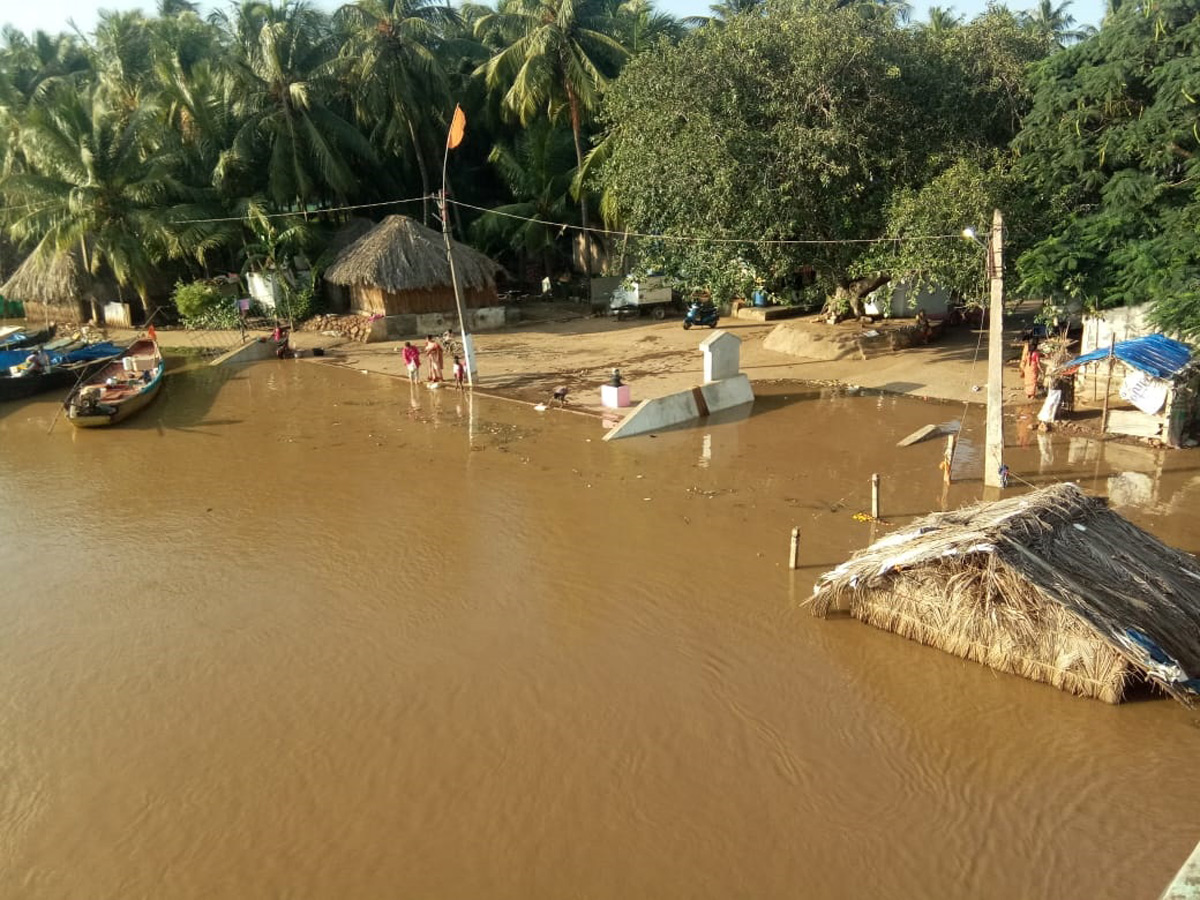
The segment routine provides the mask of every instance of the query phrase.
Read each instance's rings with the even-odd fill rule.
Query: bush
[[[195,318],[220,306],[232,306],[227,296],[221,293],[221,289],[207,282],[195,281],[189,284],[176,280],[174,292],[170,296],[180,314],[185,319]]]

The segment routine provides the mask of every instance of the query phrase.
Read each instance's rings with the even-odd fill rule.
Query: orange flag
[[[466,118],[460,106],[456,104],[454,113],[447,140],[447,149],[454,149],[462,142],[465,132]]]

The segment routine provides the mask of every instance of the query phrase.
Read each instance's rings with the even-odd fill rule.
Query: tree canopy
[[[1120,7],[1095,37],[1046,59],[1033,76],[1034,102],[1015,145],[1021,153],[1018,171],[1036,203],[1049,210],[1044,236],[1018,262],[1024,290],[1036,296],[1076,298],[1093,308],[1154,301],[1154,316],[1164,329],[1200,336],[1200,3],[1195,0],[1156,0]]]
[[[972,251],[959,241],[916,241],[927,234],[958,235],[964,225],[984,220],[994,196],[981,172],[999,164],[1027,103],[1023,68],[1048,50],[1047,42],[1023,28],[1013,15],[997,10],[967,25],[941,32],[903,27],[893,16],[863,16],[855,6],[804,1],[772,5],[768,16],[735,16],[720,28],[702,28],[677,45],[633,59],[607,95],[605,115],[614,143],[599,177],[630,230],[661,237],[641,242],[642,257],[692,286],[726,296],[746,292],[756,281],[774,287],[794,286],[814,274],[823,289],[839,293],[854,307],[863,294],[895,277],[923,278],[936,267],[952,287],[978,283],[979,264],[957,275]],[[944,188],[949,178],[976,191],[934,211],[920,193]],[[914,202],[926,205],[926,216],[912,216]],[[962,175],[973,166],[976,178]]]

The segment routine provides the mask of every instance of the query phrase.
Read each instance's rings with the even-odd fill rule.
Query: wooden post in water
[[[874,519],[880,519],[880,475],[874,472],[871,477],[871,514]]]
[[[992,229],[988,245],[988,272],[990,280],[990,293],[988,378],[984,472],[984,485],[1001,488],[1000,468],[1003,463],[1003,301],[1004,292],[1003,275],[1003,218],[998,208],[994,213]]]
[[[947,442],[943,464],[944,483],[948,485],[952,483],[952,468],[956,445],[957,435],[952,433],[947,438]]]
[[[1110,351],[1108,357],[1108,370],[1106,380],[1106,388],[1103,400],[1103,405],[1101,425],[1101,432],[1102,436],[1106,432],[1107,424],[1109,401],[1109,396],[1114,365],[1115,347],[1115,334],[1110,337]]]
[[[791,537],[789,564],[789,568],[794,570],[798,568],[799,547],[800,533],[800,528],[797,526],[792,528]]]

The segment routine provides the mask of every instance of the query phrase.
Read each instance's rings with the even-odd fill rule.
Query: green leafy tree
[[[565,111],[572,131],[577,167],[584,165],[584,126],[597,108],[604,88],[629,54],[616,38],[617,26],[604,0],[501,0],[497,13],[481,16],[476,25],[477,35],[502,47],[479,71],[490,90],[502,93],[502,109],[524,126],[541,115],[555,122]],[[584,230],[589,226],[587,193],[580,195],[580,217]],[[585,240],[585,272],[591,269],[590,242]]]
[[[1038,297],[1079,299],[1092,308],[1154,301],[1154,315],[1160,327],[1193,336],[1200,335],[1200,53],[1200,3],[1195,0],[1158,0],[1144,5],[1125,7],[1109,18],[1096,37],[1048,58],[1034,77],[1034,103],[1017,140],[1021,173],[1032,191],[1032,202],[1049,210],[1047,236],[1022,255],[1018,263],[1024,290]]]
[[[719,29],[701,28],[673,48],[633,59],[607,94],[606,117],[614,144],[598,176],[630,230],[662,236],[642,243],[638,255],[696,289],[709,289],[720,297],[744,295],[760,280],[770,288],[795,287],[811,269],[833,304],[859,311],[864,297],[893,278],[918,274],[930,267],[914,257],[899,260],[868,242],[885,234],[900,240],[916,237],[905,220],[891,221],[903,198],[929,184],[963,157],[985,168],[1013,136],[1026,96],[1010,80],[1043,45],[1023,33],[1012,17],[993,16],[938,37],[828,2],[772,6],[765,17],[740,17]],[[988,199],[985,195],[963,205],[949,234],[955,235]],[[709,238],[756,239],[755,243],[713,241]],[[936,245],[921,243],[925,254],[936,254]]]
[[[516,250],[521,257],[540,259],[545,276],[553,278],[556,258],[559,254],[562,229],[557,223],[571,222],[571,186],[574,169],[573,139],[570,132],[545,120],[538,120],[518,134],[512,145],[496,144],[489,157],[515,199],[514,203],[500,205],[474,222],[472,235],[481,246],[494,250]]]

